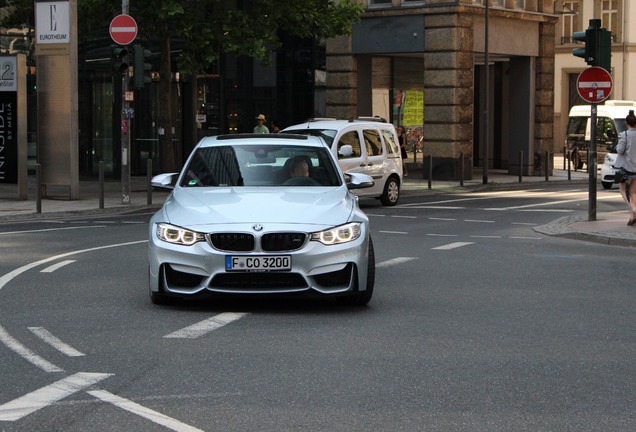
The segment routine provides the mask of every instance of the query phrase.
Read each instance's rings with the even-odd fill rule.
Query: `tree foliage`
[[[183,48],[177,59],[179,71],[185,74],[205,73],[224,53],[253,57],[266,64],[272,52],[281,45],[279,35],[283,32],[296,37],[322,39],[351,33],[353,23],[359,20],[364,9],[354,0],[128,0],[129,13],[138,23],[138,41],[159,41],[161,48],[160,77],[170,76],[173,69],[171,62],[172,41],[179,40]],[[78,33],[80,40],[108,36],[109,22],[122,11],[121,0],[77,0],[78,16]],[[0,27],[9,28],[23,25],[34,26],[34,0],[14,0],[8,9],[11,13],[0,21]],[[172,87],[169,79],[161,79],[158,126],[162,131],[172,131],[171,94]],[[162,156],[161,169],[165,171],[176,169],[177,159],[171,134],[167,133],[158,137]]]

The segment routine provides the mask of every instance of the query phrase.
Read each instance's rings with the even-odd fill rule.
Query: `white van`
[[[618,100],[607,100],[604,105],[597,105],[597,128],[596,132],[597,154],[597,161],[602,161],[609,149],[616,145],[619,134],[626,130],[625,119],[630,110],[636,110],[636,101]],[[591,114],[591,105],[579,105],[571,108],[569,115],[565,144],[570,154],[571,163],[575,169],[580,169],[587,163],[591,132],[590,118]]]
[[[395,206],[399,200],[402,181],[402,163],[396,130],[393,125],[378,117],[362,117],[349,120],[325,119],[316,119],[300,124],[285,128],[282,132],[286,133],[315,135],[322,137],[337,157],[340,166],[343,172],[362,173],[369,175],[374,179],[375,185],[371,188],[355,190],[356,195],[360,196],[377,198],[386,206]]]

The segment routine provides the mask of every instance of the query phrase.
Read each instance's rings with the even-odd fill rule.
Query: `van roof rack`
[[[377,116],[360,116],[358,117],[349,119],[349,122],[355,122],[356,120],[363,121],[371,121],[384,123],[388,122],[384,118]]]
[[[606,106],[636,106],[636,101],[626,100],[608,100],[604,102]]]

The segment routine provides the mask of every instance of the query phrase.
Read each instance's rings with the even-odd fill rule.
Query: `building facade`
[[[546,152],[553,151],[554,57],[555,28],[558,21],[553,0],[491,0],[487,6],[484,0],[361,0],[365,10],[362,20],[354,26],[352,36],[332,39],[327,42],[326,114],[331,117],[382,116],[408,129],[409,162],[420,163],[431,154],[433,158],[433,178],[472,178],[474,167],[507,170],[510,174],[541,175],[546,169]],[[429,164],[422,164],[426,173]]]
[[[636,72],[636,28],[631,28],[630,23],[636,22],[636,2],[628,0],[559,0],[554,3],[559,18],[559,22],[555,36],[555,95],[554,102],[555,150],[563,150],[567,128],[568,113],[572,106],[586,103],[578,96],[576,84],[579,74],[589,66],[580,58],[573,56],[572,50],[582,45],[573,39],[573,33],[587,30],[590,19],[601,19],[601,26],[612,33],[612,42],[611,72],[613,79],[613,90],[610,98],[621,100],[636,100],[636,79],[631,81],[630,76]]]

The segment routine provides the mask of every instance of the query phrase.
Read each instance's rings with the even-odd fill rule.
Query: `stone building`
[[[543,175],[553,150],[554,58],[555,25],[558,21],[553,0],[491,0],[487,6],[484,0],[360,0],[365,10],[361,21],[354,25],[352,36],[332,39],[327,42],[326,114],[331,117],[382,116],[397,125],[405,125],[409,133],[409,163],[421,164],[431,154],[433,158],[433,178],[444,179],[472,178],[474,169],[482,167],[486,182],[488,169],[503,169],[510,174]],[[427,176],[428,163],[422,166]]]

